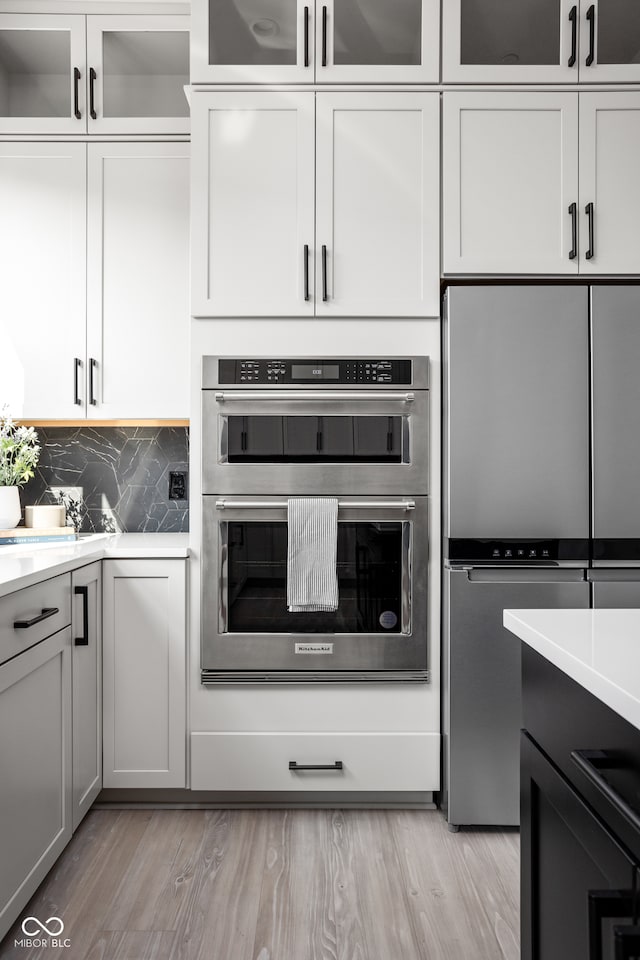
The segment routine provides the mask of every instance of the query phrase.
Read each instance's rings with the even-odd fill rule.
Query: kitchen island
[[[640,929],[638,925],[638,881],[640,871],[640,610],[504,610],[504,626],[522,640],[523,729],[521,739],[522,960],[593,960],[640,957]]]

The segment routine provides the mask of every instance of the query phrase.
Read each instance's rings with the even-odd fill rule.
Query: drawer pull
[[[29,620],[20,620],[13,622],[14,629],[18,629],[29,628],[36,624],[45,620],[59,613],[59,608],[43,608],[40,615],[38,615]]]
[[[633,826],[636,831],[640,831],[640,816],[610,784],[605,778],[600,771],[617,767],[620,763],[607,755],[606,751],[598,750],[573,750],[570,755],[572,760],[585,776],[607,799],[615,810],[620,814]]]
[[[318,765],[312,764],[299,764],[295,761],[289,761],[289,770],[292,771],[319,770],[343,771],[343,762],[338,760],[333,764]]]
[[[74,642],[75,646],[89,646],[89,629],[88,606],[88,586],[82,585],[74,587],[74,594],[82,597],[83,599],[82,607],[83,613],[83,635],[75,638]]]

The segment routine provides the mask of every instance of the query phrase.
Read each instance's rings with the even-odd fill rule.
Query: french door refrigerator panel
[[[445,318],[445,487],[446,507],[445,535],[451,548],[457,540],[494,540],[551,538],[565,542],[567,559],[584,560],[589,529],[589,342],[587,289],[564,286],[526,286],[480,287],[452,287],[447,292]]]
[[[448,816],[450,824],[515,825],[519,824],[519,742],[521,721],[520,666],[520,645],[502,625],[503,609],[589,608],[589,588],[584,571],[575,569],[484,568],[480,569],[447,569],[444,576],[446,637],[443,669],[448,680],[444,701],[443,729],[445,749],[444,758]]]
[[[592,584],[592,606],[596,609],[635,609],[640,608],[640,568],[627,568],[622,569],[608,568],[593,569],[589,571],[589,579]]]
[[[637,360],[640,355],[640,288],[632,286],[593,286],[591,290],[593,460],[592,464],[594,563],[598,565],[640,564],[640,385]]]

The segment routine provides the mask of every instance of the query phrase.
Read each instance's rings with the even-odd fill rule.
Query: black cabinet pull
[[[572,36],[571,45],[571,53],[568,62],[568,66],[571,67],[575,66],[577,53],[577,6],[574,5],[569,12],[569,20],[571,23]]]
[[[594,243],[594,204],[591,202],[585,206],[585,212],[588,218],[588,225],[589,247],[585,254],[586,259],[589,260],[593,258],[595,254]]]
[[[326,245],[322,245],[322,300],[326,302],[328,299],[327,274],[327,249]]]
[[[620,925],[613,928],[615,950],[614,955],[615,960],[635,960],[640,954],[640,926],[624,926]]]
[[[89,110],[91,118],[95,120],[98,118],[95,110],[94,95],[95,97],[94,88],[95,81],[98,77],[94,68],[90,68],[89,75]]]
[[[79,82],[81,78],[81,74],[79,69],[75,66],[74,71],[74,115],[77,120],[81,120],[82,119],[79,107]]]
[[[82,362],[80,358],[74,358],[74,405],[81,405],[82,401],[79,395],[79,372],[82,366]]]
[[[29,628],[36,624],[41,622],[59,613],[59,608],[43,608],[40,615],[35,616],[29,620],[21,620],[15,621],[13,625],[14,629],[24,629]]]
[[[305,5],[304,12],[304,66],[308,68],[310,64],[309,55],[309,7]]]
[[[606,751],[598,750],[573,750],[571,754],[571,759],[586,777],[607,799],[611,804],[636,830],[640,831],[640,816],[607,781],[599,771],[619,767],[619,761],[607,755]]]
[[[612,890],[608,890],[590,890],[588,896],[589,960],[603,960],[603,920],[608,919],[620,919],[633,917],[634,911],[634,890]]]
[[[290,771],[318,770],[339,771],[343,771],[343,761],[337,761],[333,764],[299,764],[295,761],[289,761],[288,767]]]
[[[586,18],[589,22],[589,52],[586,58],[585,63],[586,66],[590,66],[594,63],[595,45],[595,5],[593,4],[587,9]]]
[[[577,255],[577,204],[574,202],[569,205],[568,212],[572,220],[572,247],[569,253],[569,259],[574,260]]]
[[[82,620],[83,624],[83,635],[74,639],[75,646],[89,646],[89,627],[88,604],[88,586],[74,586],[74,594],[82,596],[83,614]]]
[[[309,245],[305,244],[304,247],[304,297],[305,301],[310,301],[309,282]]]
[[[327,7],[323,5],[322,12],[322,66],[327,67]]]
[[[90,358],[89,365],[89,401],[90,405],[97,405],[97,401],[95,396],[94,387],[94,371],[97,366],[97,362],[94,358]]]

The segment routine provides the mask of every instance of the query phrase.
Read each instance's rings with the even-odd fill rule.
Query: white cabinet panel
[[[103,679],[104,787],[185,787],[186,781],[186,568],[183,560],[104,560]]]
[[[314,142],[314,94],[235,93],[194,96],[192,114],[193,133],[192,256],[192,313],[196,316],[292,316],[313,314]],[[305,270],[308,269],[309,289],[305,292]]]
[[[95,800],[102,785],[102,566],[100,560],[72,572],[72,695],[73,717],[73,794],[72,825],[75,830]]]
[[[85,194],[86,190],[85,145],[68,143],[6,143],[0,143],[0,261],[3,266],[0,287],[0,325],[2,348],[2,375],[0,379],[0,406],[7,402],[12,415],[22,418],[54,417],[73,418],[83,415],[84,389],[86,266]],[[74,357],[84,365],[78,371],[78,405],[74,393]]]
[[[395,93],[344,93],[317,95],[316,282],[316,315],[365,316],[437,316],[439,312],[439,156],[438,148],[439,98],[437,94]]]
[[[572,257],[572,221],[568,206],[578,198],[578,107],[576,94],[548,93],[444,93],[443,124],[443,252],[445,273],[478,273],[569,274],[578,272],[578,258]]]
[[[640,93],[580,93],[580,211],[581,217],[580,272],[587,274],[638,274],[640,270],[640,233],[638,229],[638,211],[640,207],[640,179],[638,175],[638,158],[640,154]],[[589,234],[589,219],[586,213],[586,204],[593,204],[592,249]],[[589,258],[585,257],[589,250],[593,255]]]
[[[189,249],[189,145],[184,143],[103,143],[89,145],[88,244],[88,364],[97,360],[93,375],[93,397],[88,396],[87,416],[101,418],[161,418],[188,417],[188,373],[189,316],[188,293]]]

